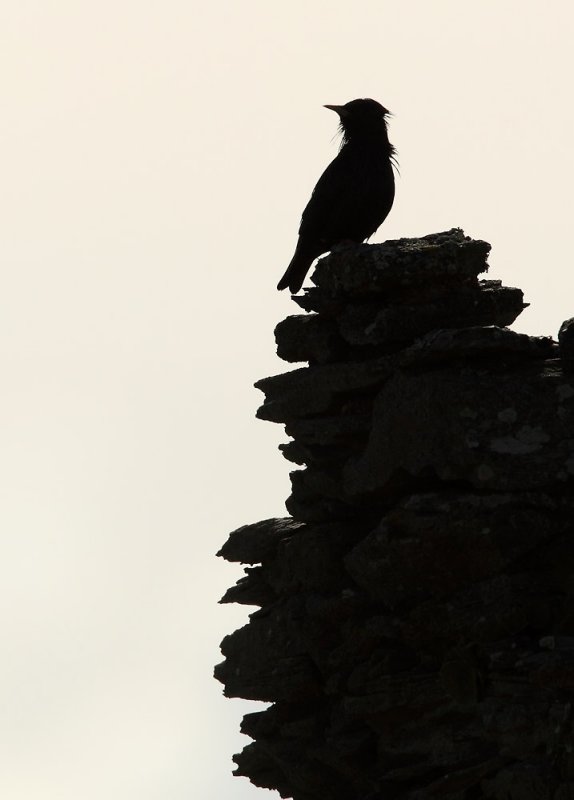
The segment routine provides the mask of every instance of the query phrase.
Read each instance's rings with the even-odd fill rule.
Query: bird
[[[277,286],[278,291],[288,287],[293,295],[298,292],[314,260],[324,253],[343,243],[361,243],[370,237],[387,217],[393,204],[395,193],[394,169],[397,165],[395,149],[388,139],[387,118],[391,113],[375,100],[366,98],[353,100],[343,105],[324,105],[339,115],[342,138],[339,153],[321,175],[303,212],[295,252],[287,269]]]

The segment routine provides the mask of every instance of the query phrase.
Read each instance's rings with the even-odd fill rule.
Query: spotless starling
[[[321,176],[302,215],[297,246],[293,257],[277,288],[281,290],[288,287],[293,294],[299,290],[314,260],[340,243],[349,242],[359,243],[370,237],[386,218],[393,204],[395,189],[393,169],[395,150],[388,140],[387,125],[388,110],[373,99],[357,99],[342,105],[325,105],[339,115],[342,140],[340,151]]]

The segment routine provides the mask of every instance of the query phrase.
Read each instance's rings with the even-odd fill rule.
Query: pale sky
[[[300,214],[319,175],[336,153],[336,116],[321,106],[371,96],[393,110],[389,137],[397,149],[401,172],[394,209],[373,240],[420,235],[457,226],[492,243],[491,276],[523,289],[531,306],[513,327],[529,333],[555,335],[562,320],[574,315],[571,239],[574,121],[572,100],[574,16],[570,2],[513,0],[378,0],[374,2],[195,2],[188,0],[6,0],[0,8],[2,282],[0,290],[1,447],[0,658],[0,797],[15,800],[253,800],[275,796],[231,775],[231,755],[249,741],[238,733],[239,721],[255,704],[226,700],[211,674],[221,638],[244,622],[247,609],[217,606],[217,600],[241,572],[213,557],[230,530],[246,523],[285,514],[289,467],[276,449],[283,429],[253,418],[261,398],[252,382],[287,368],[274,355],[273,325],[298,308],[274,287],[292,256]]]

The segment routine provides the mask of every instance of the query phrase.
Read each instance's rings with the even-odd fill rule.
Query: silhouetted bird
[[[392,206],[395,192],[393,169],[395,150],[388,140],[386,118],[389,111],[373,99],[356,99],[342,106],[325,105],[339,114],[342,139],[340,151],[321,176],[302,215],[297,246],[293,258],[277,287],[280,291],[288,286],[293,294],[299,290],[312,263],[317,257],[343,242],[362,242],[373,234],[387,216]]]

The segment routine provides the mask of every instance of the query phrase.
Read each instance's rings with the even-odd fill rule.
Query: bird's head
[[[325,105],[326,108],[333,110],[340,116],[340,127],[343,139],[343,144],[352,140],[359,139],[387,138],[386,118],[391,113],[378,102],[372,99],[355,99],[343,105]]]

